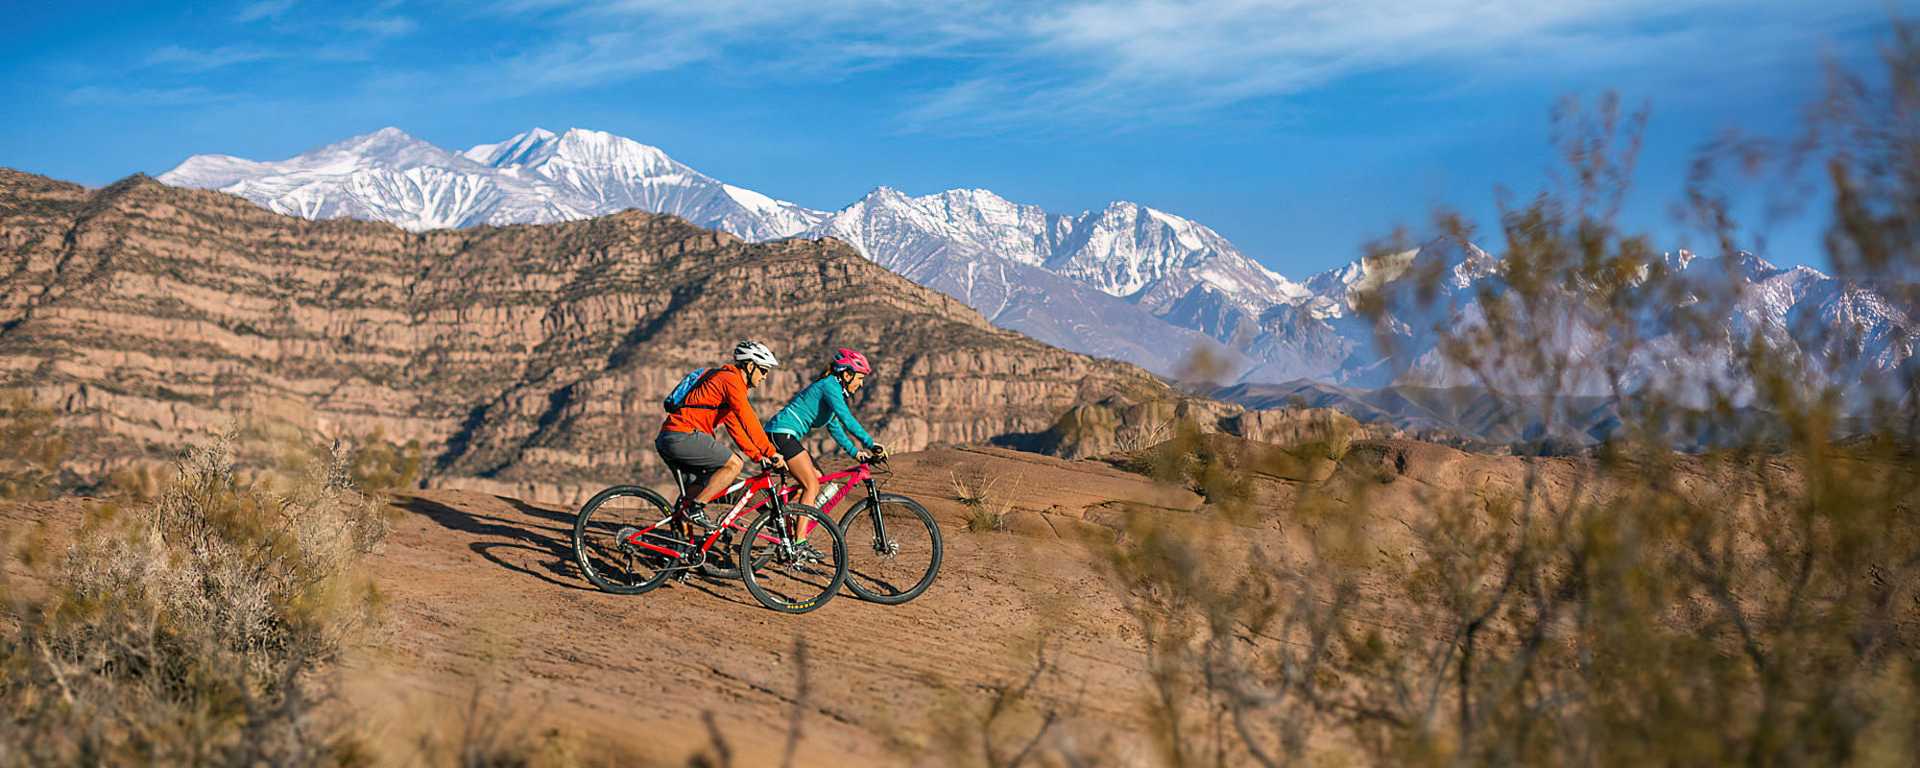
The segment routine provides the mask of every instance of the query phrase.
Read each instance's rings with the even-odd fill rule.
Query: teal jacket
[[[826,426],[831,436],[848,456],[856,456],[862,445],[869,446],[875,442],[856,420],[848,407],[842,387],[838,379],[829,375],[816,381],[801,391],[767,423],[768,433],[781,433],[802,439],[819,426]],[[849,432],[860,441],[858,446],[849,436]]]

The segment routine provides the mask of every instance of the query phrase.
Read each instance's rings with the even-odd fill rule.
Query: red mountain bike
[[[819,508],[829,515],[860,486],[865,491],[839,520],[839,533],[846,543],[848,554],[848,577],[844,585],[862,599],[889,605],[905,603],[923,594],[935,580],[943,558],[942,534],[931,514],[915,500],[903,495],[880,492],[876,479],[876,469],[886,473],[884,459],[821,477],[825,501]],[[710,559],[702,570],[709,576],[732,579],[740,574],[733,564]],[[771,501],[764,488],[753,489],[748,510],[758,509]],[[780,500],[789,503],[800,493],[796,485],[781,485]],[[802,536],[812,533],[803,527]]]
[[[699,532],[684,521],[681,514],[691,480],[674,471],[679,497],[673,506],[646,486],[615,486],[599,492],[581,508],[572,533],[576,560],[588,580],[602,590],[618,594],[640,594],[657,588],[670,579],[683,580],[696,568],[741,575],[733,563],[750,562],[756,565],[741,576],[750,594],[768,608],[789,613],[803,613],[820,608],[836,594],[848,575],[846,551],[839,529],[819,509],[786,502],[791,496],[778,499],[748,524],[741,524],[746,512],[768,505],[747,503],[786,476],[769,471],[733,486],[739,497],[712,531]],[[812,551],[825,557],[810,557]]]

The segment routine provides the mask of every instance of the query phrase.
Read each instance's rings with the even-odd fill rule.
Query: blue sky
[[[250,0],[236,3],[12,4],[0,33],[0,165],[97,186],[135,172],[161,173],[194,152],[276,159],[391,124],[448,149],[498,140],[533,126],[601,128],[651,144],[709,175],[816,208],[837,209],[880,184],[917,194],[974,186],[1063,213],[1131,199],[1206,223],[1270,266],[1295,279],[1357,257],[1366,241],[1404,224],[1419,229],[1437,203],[1492,223],[1496,184],[1527,195],[1548,184],[1550,108],[1565,96],[1590,100],[1609,88],[1652,113],[1627,224],[1659,234],[1663,246],[1697,242],[1668,213],[1682,192],[1689,157],[1726,129],[1789,136],[1820,87],[1823,60],[1867,68],[1901,4],[1876,1],[1573,0],[1545,3],[1510,0],[1217,0],[1085,0],[1063,3],[871,0],[395,1]],[[1765,255],[1779,263],[1821,264],[1815,216],[1766,227]]]

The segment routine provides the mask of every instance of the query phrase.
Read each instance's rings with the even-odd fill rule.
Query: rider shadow
[[[717,586],[728,583],[738,586],[738,581],[723,582],[714,580],[702,575],[695,574],[688,577],[685,581],[669,585],[694,589],[707,595],[750,608],[759,609],[765,607],[750,597],[743,596],[744,590],[721,591]]]
[[[448,529],[506,541],[475,541],[468,548],[488,561],[506,569],[532,576],[546,582],[571,589],[591,589],[582,584],[572,566],[573,553],[570,537],[572,516],[565,513],[542,509],[514,499],[496,497],[512,505],[521,516],[566,524],[567,528],[554,528],[536,524],[527,525],[515,520],[461,509],[420,497],[410,497],[398,502],[397,506],[426,518]],[[540,557],[539,562],[545,573],[502,558],[495,550],[523,550]]]

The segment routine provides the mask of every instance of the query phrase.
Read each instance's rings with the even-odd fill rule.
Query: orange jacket
[[[669,413],[661,431],[713,433],[718,426],[725,425],[734,443],[754,461],[766,461],[775,451],[749,401],[745,375],[736,365],[728,364],[711,371],[700,384],[687,393],[679,410]]]

